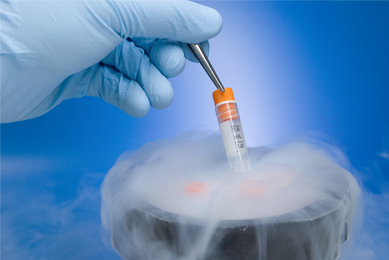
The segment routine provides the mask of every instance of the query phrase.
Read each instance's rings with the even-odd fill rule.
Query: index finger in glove
[[[167,38],[174,41],[189,43],[198,43],[209,39],[217,35],[220,31],[222,27],[222,19],[219,13],[214,9],[195,3],[188,1],[174,1],[116,1],[112,2],[118,15],[118,21],[112,20],[112,17],[106,17],[113,22],[110,23],[114,30],[124,38],[130,37],[161,38]]]

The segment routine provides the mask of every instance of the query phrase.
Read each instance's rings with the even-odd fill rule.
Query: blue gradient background
[[[224,23],[222,33],[211,41],[210,58],[225,86],[234,88],[247,140],[248,146],[275,145],[289,136],[306,135],[321,139],[338,147],[348,156],[354,173],[364,186],[366,204],[364,218],[365,225],[359,239],[359,255],[349,259],[384,259],[388,256],[389,232],[389,125],[389,2],[215,2],[201,2],[221,12]],[[110,247],[109,242],[100,227],[100,186],[105,174],[123,151],[135,149],[150,141],[174,136],[200,126],[218,130],[211,95],[214,87],[199,65],[188,62],[185,71],[179,76],[171,80],[175,93],[174,103],[165,110],[152,109],[146,117],[140,119],[132,118],[118,109],[97,98],[86,97],[66,101],[45,115],[32,120],[1,125],[2,188],[1,259],[120,259]]]

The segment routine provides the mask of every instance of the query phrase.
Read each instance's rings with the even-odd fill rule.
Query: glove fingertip
[[[131,80],[127,88],[123,88],[120,100],[119,108],[131,116],[139,118],[146,116],[150,108],[150,102],[142,88],[139,85],[139,84]]]
[[[161,90],[163,91],[157,91],[160,93],[154,93],[152,99],[153,99],[152,106],[153,107],[157,109],[164,109],[170,106],[173,100],[174,94],[173,90],[169,82],[169,86],[161,87]]]
[[[185,57],[183,51],[180,52],[182,53],[176,53],[169,58],[166,62],[165,70],[163,72],[166,77],[170,78],[175,77],[182,73],[186,65],[186,62]]]
[[[208,20],[206,23],[207,32],[209,35],[208,39],[212,38],[219,34],[222,29],[223,25],[222,17],[219,12],[212,8],[208,8],[209,15],[207,15],[208,19]]]
[[[164,75],[169,78],[174,77],[180,74],[184,70],[186,63],[184,52],[181,46],[175,42],[171,41],[164,39],[166,40],[161,40],[155,45],[150,54],[151,59],[162,73]]]

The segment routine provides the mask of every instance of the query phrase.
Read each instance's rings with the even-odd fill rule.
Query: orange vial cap
[[[229,101],[235,101],[234,95],[232,89],[230,88],[225,88],[225,92],[220,91],[222,90],[217,90],[213,92],[213,97],[215,105],[216,105],[222,102]]]
[[[216,108],[217,115],[220,123],[223,122],[231,120],[237,120],[239,117],[235,102],[235,100],[233,92],[231,88],[225,88],[225,92],[220,91],[222,90],[217,90],[213,92],[213,97]],[[227,103],[219,104],[223,102],[227,102]]]

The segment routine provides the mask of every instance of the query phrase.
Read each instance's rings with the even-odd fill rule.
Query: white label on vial
[[[227,155],[228,157],[232,157],[240,155],[247,153],[247,149],[245,145],[242,129],[240,124],[231,125],[232,121],[227,121],[220,124],[220,128]]]

